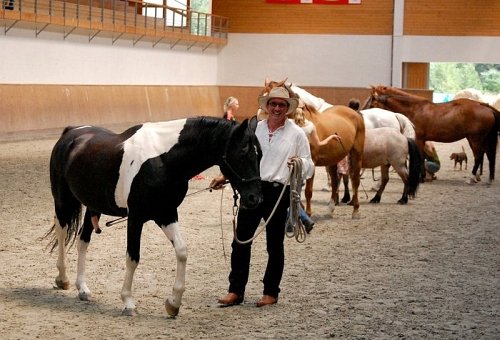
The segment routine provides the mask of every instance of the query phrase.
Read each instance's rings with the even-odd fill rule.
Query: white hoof
[[[122,316],[129,316],[133,317],[137,315],[136,309],[134,308],[124,308],[122,311]]]
[[[169,316],[174,317],[178,315],[179,311],[179,307],[176,307],[171,304],[168,299],[165,302],[165,307],[166,311]]]
[[[81,301],[90,301],[91,295],[91,293],[89,292],[79,292],[78,296]]]
[[[478,182],[474,179],[476,178],[470,178],[466,180],[465,183],[471,185],[475,184]]]
[[[330,200],[329,204],[328,202],[328,207],[330,211],[330,213],[332,213],[333,214],[335,210],[335,202],[332,200]]]

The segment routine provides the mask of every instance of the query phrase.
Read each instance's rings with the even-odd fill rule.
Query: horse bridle
[[[231,165],[227,159],[227,155],[230,145],[231,138],[234,131],[232,131],[226,143],[224,153],[222,157],[222,161],[225,166],[229,171],[234,178],[240,183],[248,183],[254,181],[260,181],[261,177],[260,176],[256,176],[248,178],[245,178],[241,177]],[[256,149],[255,152],[257,152]]]

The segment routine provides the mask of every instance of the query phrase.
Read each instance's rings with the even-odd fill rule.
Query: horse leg
[[[331,179],[331,183],[332,189],[331,194],[331,198],[328,204],[331,213],[333,213],[335,209],[335,206],[339,204],[339,197],[338,193],[339,187],[339,179],[337,175],[337,166],[336,164],[334,165],[328,166],[327,165],[326,170],[329,175]]]
[[[143,225],[143,221],[140,221],[130,216],[129,214],[127,226],[127,245],[126,268],[125,278],[123,284],[121,292],[121,299],[124,304],[124,307],[122,311],[122,315],[131,316],[136,316],[136,307],[132,297],[132,283],[135,271],[140,261],[140,244]]]
[[[495,173],[496,153],[497,149],[498,139],[498,132],[494,130],[488,135],[488,137],[486,143],[487,143],[486,148],[486,153],[489,163],[489,177],[488,184],[492,184],[493,179],[494,181]],[[481,167],[481,175],[482,173],[482,165]]]
[[[352,185],[353,194],[352,201],[353,210],[352,217],[354,219],[358,219],[361,217],[359,211],[359,200],[358,191],[360,184],[361,173],[362,165],[362,160],[363,150],[364,144],[358,147],[355,143],[355,147],[351,150],[349,160],[350,158],[350,164],[349,166]]]
[[[403,192],[401,199],[396,203],[403,205],[404,205],[408,203],[409,189],[410,186],[409,181],[409,176],[407,168],[401,165],[399,169],[395,169],[402,180],[404,185]]]
[[[389,180],[389,167],[388,165],[385,165],[381,166],[381,174],[380,185],[378,190],[374,197],[370,200],[370,203],[380,203],[381,199],[381,196]]]
[[[82,228],[80,233],[78,242],[77,247],[78,256],[77,265],[77,276],[75,284],[78,291],[78,296],[80,300],[85,301],[90,300],[91,292],[86,283],[85,266],[87,251],[91,238],[92,233],[95,228],[94,224],[97,223],[100,217],[100,214],[94,213],[87,208],[85,214]]]
[[[314,180],[315,173],[312,174],[314,175],[310,178],[306,180],[306,183],[304,192],[306,200],[306,213],[310,216],[312,216],[312,211],[311,204],[313,188]]]
[[[349,184],[349,176],[346,174],[341,174],[342,180],[344,187],[344,195],[341,201],[343,203],[349,203],[350,199]]]
[[[478,141],[472,138],[467,138],[470,146],[472,150],[474,158],[474,164],[472,169],[472,173],[471,177],[467,180],[466,181],[467,184],[474,184],[480,181],[480,175],[476,173],[480,165],[482,168],[482,164],[484,160],[484,151],[482,147],[481,146],[481,141]]]
[[[174,247],[176,255],[177,263],[176,277],[172,291],[172,297],[166,299],[165,304],[166,311],[168,315],[173,317],[177,315],[182,301],[182,296],[185,290],[185,279],[187,255],[187,247],[179,230],[178,223],[176,222],[160,227]]]
[[[66,258],[66,241],[68,230],[68,226],[61,226],[59,220],[56,216],[54,219],[54,229],[56,236],[57,240],[58,256],[56,266],[58,270],[58,274],[55,280],[57,287],[64,290],[68,290],[70,286],[70,282],[67,275],[66,271],[67,267]]]

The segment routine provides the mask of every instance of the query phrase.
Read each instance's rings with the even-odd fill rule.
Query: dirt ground
[[[373,181],[370,172],[365,172],[360,193],[362,219],[351,220],[352,207],[339,205],[332,216],[328,213],[325,170],[318,168],[313,199],[315,227],[304,243],[286,239],[286,264],[279,304],[257,309],[255,303],[262,293],[262,278],[266,261],[264,234],[254,244],[251,274],[244,305],[227,308],[219,308],[215,300],[227,291],[231,237],[232,193],[229,189],[211,192],[207,190],[187,196],[180,209],[180,220],[189,250],[185,293],[179,316],[168,318],[163,306],[165,298],[170,295],[175,274],[175,257],[173,249],[161,231],[152,223],[146,224],[143,234],[141,262],[136,272],[133,288],[139,315],[135,317],[121,316],[120,291],[124,276],[125,256],[125,227],[123,223],[104,229],[103,234],[93,236],[87,263],[87,279],[94,298],[88,302],[79,301],[74,286],[66,291],[55,289],[56,255],[45,250],[47,242],[39,240],[53,223],[53,210],[49,183],[48,160],[55,138],[0,143],[0,264],[0,339],[209,339],[308,339],[331,338],[368,339],[498,339],[500,335],[500,297],[499,280],[500,260],[499,209],[500,203],[500,157],[497,157],[496,183],[486,186],[487,170],[482,182],[472,186],[464,183],[469,171],[455,171],[448,155],[465,145],[471,170],[472,154],[465,141],[448,144],[435,143],[443,165],[437,180],[421,185],[416,199],[403,206],[395,204],[402,192],[402,181],[393,173],[380,204],[370,204],[364,192],[371,198]],[[205,188],[219,169],[211,168],[203,173],[204,179],[190,181],[190,194]],[[69,252],[69,273],[72,284],[76,276],[76,250],[74,246]],[[104,215],[102,222],[112,219]]]

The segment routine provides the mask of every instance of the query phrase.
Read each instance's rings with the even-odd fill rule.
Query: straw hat
[[[258,100],[261,109],[267,113],[268,113],[267,108],[267,104],[270,99],[275,98],[279,98],[287,101],[289,105],[288,110],[286,114],[288,114],[295,111],[298,106],[299,102],[297,98],[290,98],[288,91],[282,87],[276,87],[271,90],[267,96],[260,96]]]

